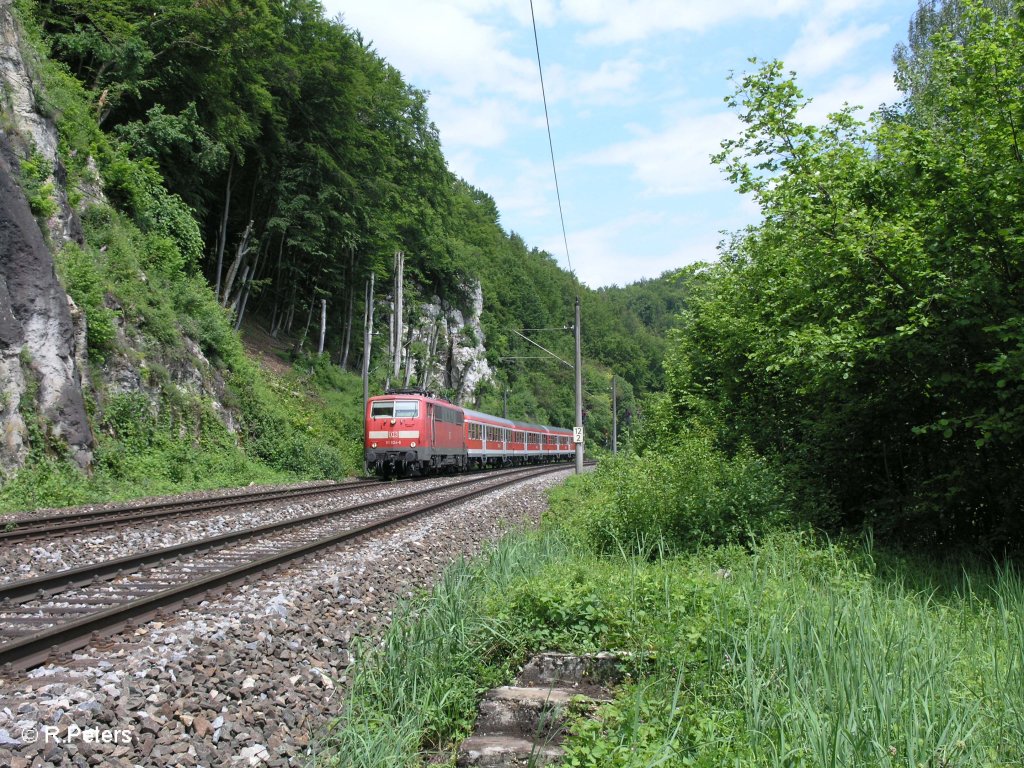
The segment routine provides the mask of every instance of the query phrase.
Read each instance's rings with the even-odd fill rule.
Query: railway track
[[[498,475],[476,475],[452,485],[415,490],[406,494],[331,509],[296,518],[0,586],[0,667],[25,669],[42,663],[49,657],[83,647],[103,633],[110,634],[228,586],[277,569],[369,533],[449,505],[454,505],[532,477],[566,469],[565,465],[516,470]]]
[[[360,491],[383,483],[375,480],[355,483],[334,483],[283,489],[239,492],[211,498],[187,500],[176,499],[140,505],[128,505],[78,512],[9,520],[0,517],[0,545],[17,544],[71,534],[78,534],[123,525],[215,512],[223,512],[250,506],[257,503],[313,499],[327,495]]]

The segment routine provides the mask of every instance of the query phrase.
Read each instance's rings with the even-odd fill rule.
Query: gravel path
[[[545,489],[567,476],[567,472],[538,478],[402,526],[390,534],[371,537],[350,548],[325,555],[319,562],[293,569],[177,614],[164,623],[154,622],[78,654],[66,666],[50,666],[0,679],[0,764],[17,768],[52,765],[97,766],[247,766],[303,764],[311,738],[338,710],[353,659],[349,649],[357,637],[372,641],[388,623],[396,601],[432,584],[437,575],[457,557],[475,554],[510,528],[535,524],[545,504]]]

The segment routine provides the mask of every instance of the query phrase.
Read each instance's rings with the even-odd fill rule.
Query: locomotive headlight
[[[410,446],[411,448],[415,448],[417,444],[415,441],[411,441]]]
[[[377,444],[378,443],[375,442],[371,443],[371,448],[377,449]]]
[[[390,421],[391,426],[396,424],[396,419],[392,418]]]

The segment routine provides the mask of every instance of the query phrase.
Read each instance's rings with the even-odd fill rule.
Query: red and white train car
[[[384,477],[428,474],[439,471],[460,471],[472,467],[503,466],[569,460],[575,455],[571,430],[515,421],[459,407],[424,391],[400,390],[370,399],[367,406],[364,451],[367,464],[377,474]]]

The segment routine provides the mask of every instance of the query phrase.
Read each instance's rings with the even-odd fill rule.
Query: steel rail
[[[480,488],[388,516],[376,521],[304,544],[167,589],[116,605],[0,645],[0,669],[27,669],[42,663],[52,655],[79,649],[98,637],[99,632],[113,633],[123,629],[128,622],[152,618],[157,611],[181,606],[185,600],[282,565],[321,550],[379,529],[443,507],[461,503],[533,477],[567,469],[563,464],[521,470],[495,484],[493,475],[439,488],[423,489],[404,496],[369,502],[258,528],[157,551],[144,555],[130,557],[16,583],[3,589],[7,594],[18,593],[20,602],[38,597],[48,597],[73,587],[116,576],[119,570],[123,573],[166,560],[171,552],[181,555],[260,535],[337,514],[409,499],[465,485],[484,484]],[[35,581],[35,594],[24,598],[31,583]],[[92,567],[94,575],[86,579],[86,571]],[[56,587],[62,576],[64,586]]]
[[[260,501],[272,502],[337,493],[349,493],[379,484],[375,482],[370,484],[338,483],[310,487],[244,492],[211,498],[188,500],[171,500],[136,506],[126,506],[61,515],[54,515],[9,522],[6,529],[0,529],[0,546],[6,543],[17,543],[56,534],[60,535],[113,525],[210,512]],[[0,516],[0,526],[5,520]]]
[[[301,526],[339,514],[347,514],[390,503],[407,500],[461,485],[485,482],[489,476],[476,476],[455,484],[418,490],[382,499],[375,499],[349,506],[335,507],[315,513],[287,519],[257,527],[244,529],[115,559],[50,573],[0,585],[0,605],[22,603],[29,600],[51,597],[76,587],[86,586],[98,580],[109,580],[125,573],[149,566],[155,566],[180,557]]]

